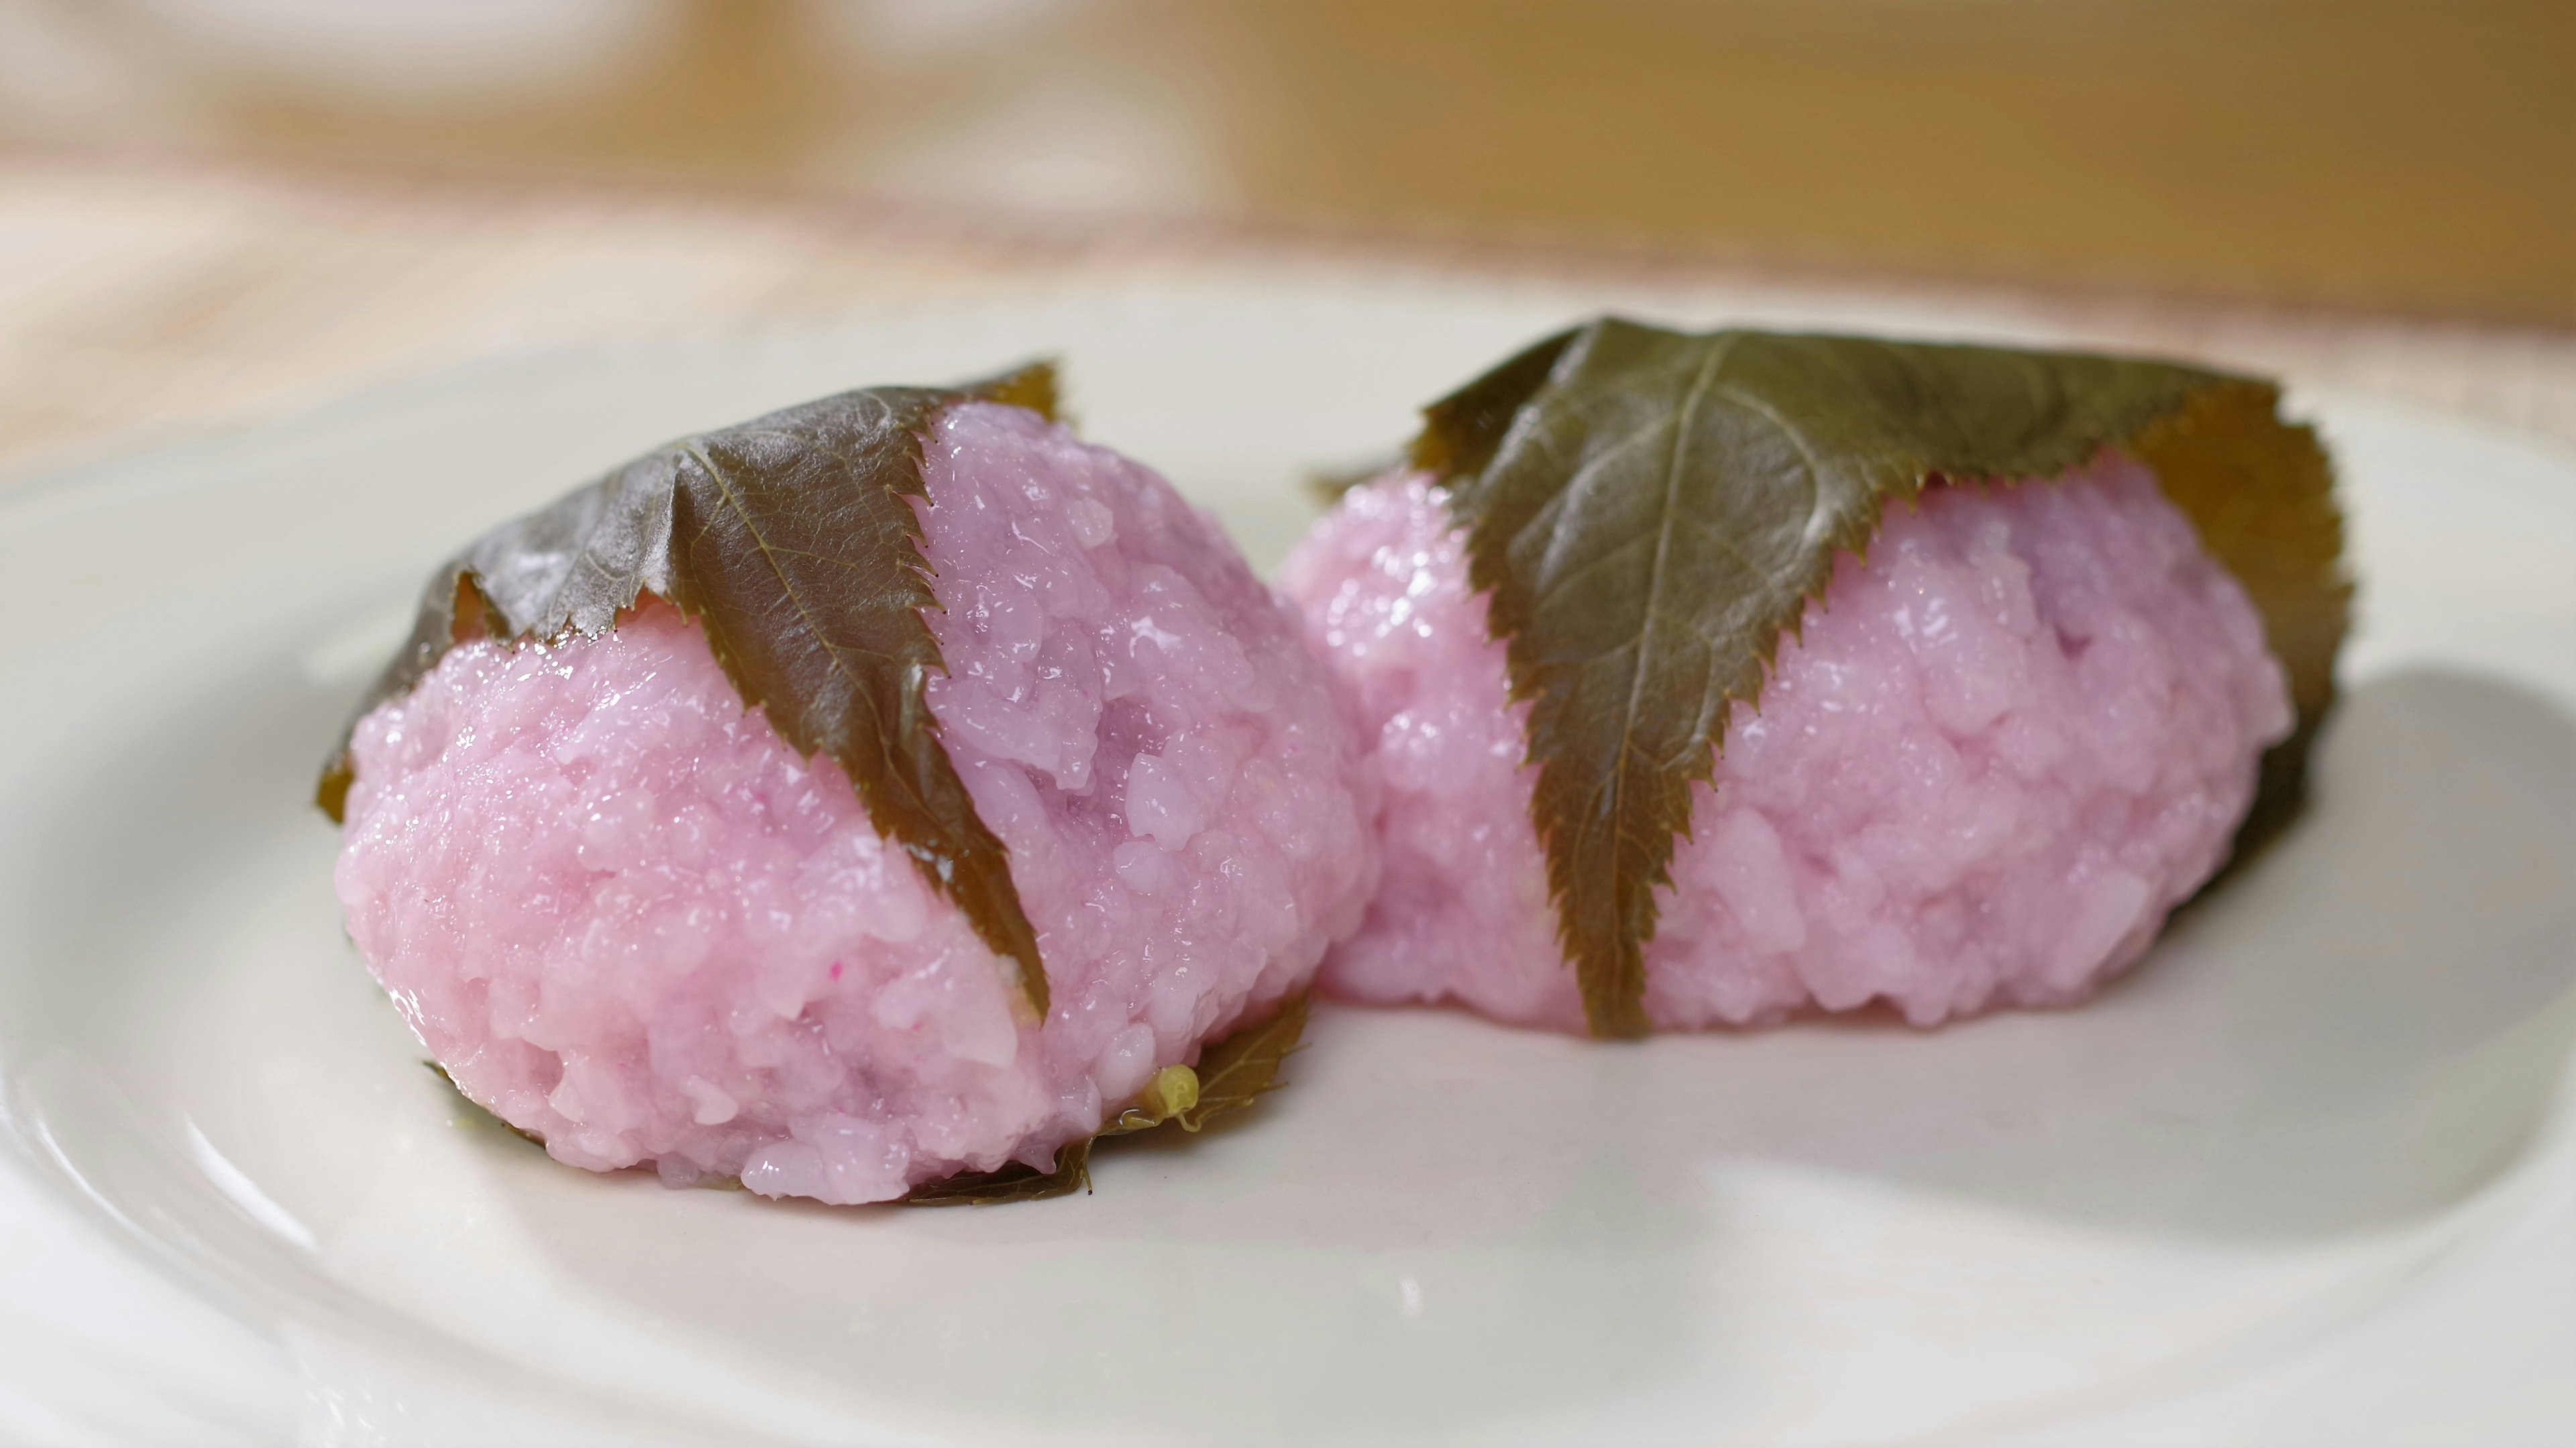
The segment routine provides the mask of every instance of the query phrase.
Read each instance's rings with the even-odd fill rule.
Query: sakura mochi
[[[1370,1003],[1453,1001],[1513,1024],[1606,1034],[1756,1024],[1881,1002],[1921,1027],[1992,1008],[2071,1004],[2141,958],[2171,911],[2296,810],[2308,742],[2327,705],[2346,601],[2325,461],[2307,430],[2279,423],[2269,385],[2161,363],[1742,332],[1693,337],[1606,320],[1548,340],[1431,408],[1412,465],[1350,490],[1287,562],[1281,581],[1354,696],[1380,785],[1381,885],[1362,928],[1327,961],[1325,988]]]
[[[419,633],[357,721],[323,791],[346,820],[336,885],[357,950],[457,1088],[576,1167],[651,1167],[674,1186],[733,1178],[754,1192],[839,1203],[1002,1198],[1070,1190],[1095,1135],[1240,1104],[1268,1082],[1326,947],[1355,927],[1375,882],[1374,801],[1333,682],[1302,640],[1296,615],[1161,477],[1052,423],[1047,379],[1026,373],[976,390],[881,389],[829,399],[670,447],[476,543],[432,581]]]
[[[2143,953],[2168,910],[2215,872],[2253,795],[2260,753],[2288,734],[2294,714],[2254,610],[2133,462],[2007,490],[1937,489],[1883,524],[1868,560],[1843,553],[1827,591],[1778,650],[1759,708],[1735,705],[1711,779],[1693,785],[1690,837],[1677,848],[1645,961],[1647,1013],[1663,1029],[1770,1022],[1808,1005],[1845,1010],[1882,998],[1920,1025],[2000,1004],[2064,1004]],[[1356,489],[1293,557],[1282,576],[1358,693],[1387,790],[1378,817],[1387,873],[1364,930],[1334,955],[1331,987],[1363,1001],[1456,1000],[1515,1023],[1582,1030],[1583,1003],[1559,945],[1542,850],[1529,818],[1534,771],[1523,760],[1528,703],[1509,704],[1505,663],[1442,500],[1418,473]]]

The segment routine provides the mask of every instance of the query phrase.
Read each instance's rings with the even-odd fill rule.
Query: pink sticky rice
[[[2064,479],[1991,489],[1942,487],[1889,512],[1866,560],[1845,554],[1798,636],[1783,638],[1758,707],[1734,709],[1711,784],[1699,786],[1646,956],[1648,1016],[1664,1029],[1773,1022],[1805,1008],[1842,1011],[1883,999],[1919,1026],[1997,1006],[2072,1003],[2144,952],[2170,910],[2216,870],[2252,797],[2260,753],[2293,723],[2285,683],[2252,605],[2139,463],[2113,457]],[[1285,564],[1282,587],[1306,609],[1311,636],[1353,687],[1381,776],[1382,886],[1360,931],[1327,961],[1325,988],[1363,1002],[1455,1001],[1510,1022],[1581,1031],[1585,1016],[1559,944],[1529,806],[1536,770],[1525,763],[1525,705],[1507,704],[1504,647],[1488,638],[1485,600],[1466,586],[1462,547],[1439,493],[1418,476],[1395,475],[1352,492]]]
[[[1330,942],[1356,926],[1374,881],[1371,796],[1338,690],[1302,640],[1296,615],[1158,475],[1016,409],[977,403],[946,412],[927,451],[926,553],[943,610],[928,616],[950,670],[929,684],[930,709],[982,819],[1009,848],[1015,883],[1039,938],[1053,1000],[1045,1022],[1018,1018],[999,962],[907,857],[880,837],[836,764],[802,759],[738,699],[695,624],[657,602],[596,640],[455,648],[411,695],[378,708],[358,728],[337,889],[360,954],[464,1092],[575,1165],[602,1171],[650,1162],[673,1185],[734,1176],[754,1192],[851,1204],[896,1198],[918,1183],[1016,1160],[1040,1167],[1134,1099],[1151,1076],[1307,983]]]

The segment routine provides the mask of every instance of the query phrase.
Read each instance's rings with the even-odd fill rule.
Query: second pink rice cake
[[[1797,635],[1781,644],[1759,708],[1734,707],[1712,780],[1694,786],[1690,837],[1678,847],[1647,961],[1646,1011],[1664,1029],[1773,1022],[1804,1006],[1845,1011],[1879,998],[1921,1026],[1995,1005],[2067,1004],[2141,955],[2170,909],[2214,873],[2253,794],[2261,751],[2288,735],[2294,713],[2256,612],[2138,465],[2123,460],[2059,482],[1931,491],[1884,522],[1867,560],[1845,553]],[[1356,689],[1386,791],[1378,818],[1387,875],[1362,931],[1334,954],[1329,987],[1363,1001],[1454,1000],[1515,1023],[1582,1030],[1584,1007],[1559,945],[1541,848],[1528,816],[1534,771],[1522,758],[1528,704],[1508,702],[1502,645],[1488,637],[1485,600],[1467,585],[1461,540],[1427,480],[1407,473],[1355,490],[1288,562],[1282,582],[1313,618],[1315,638]]]
[[[1921,1026],[1992,1008],[2073,1003],[2143,955],[2172,910],[2296,809],[2308,743],[2329,702],[2346,598],[2326,460],[2308,430],[2278,420],[2271,385],[2164,363],[1738,330],[1690,336],[1605,318],[1544,341],[1430,407],[1410,465],[1350,489],[1287,562],[1282,582],[1355,697],[1379,783],[1384,879],[1361,930],[1327,961],[1325,988],[1370,1003],[1455,1001],[1508,1022],[1606,1035],[1761,1023],[1882,1002]]]

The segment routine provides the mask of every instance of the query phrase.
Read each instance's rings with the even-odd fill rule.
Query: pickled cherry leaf
[[[1196,1068],[1198,1087],[1195,1103],[1176,1112],[1169,1121],[1189,1133],[1199,1132],[1213,1119],[1251,1107],[1258,1097],[1285,1084],[1282,1075],[1286,1057],[1299,1047],[1308,1016],[1309,995],[1302,992],[1286,999],[1272,1015],[1249,1025],[1206,1047]]]
[[[1053,1170],[1042,1171],[1015,1160],[992,1172],[967,1172],[917,1186],[897,1202],[909,1206],[996,1205],[1019,1201],[1047,1199],[1089,1190],[1088,1158],[1094,1140],[1085,1137],[1059,1147]]]
[[[1056,397],[1052,365],[1043,363],[958,388],[883,387],[846,392],[663,446],[545,508],[488,532],[435,571],[422,597],[413,634],[366,695],[324,769],[315,800],[336,821],[353,777],[348,745],[358,717],[415,687],[452,646],[477,637],[543,641],[605,634],[649,593],[694,616],[746,707],[761,707],[780,736],[804,756],[829,755],[847,775],[879,832],[909,854],[930,884],[959,907],[1037,1018],[1046,1014],[1049,993],[1037,943],[1010,874],[1008,851],[982,822],[940,739],[925,696],[928,677],[945,666],[922,612],[936,606],[911,499],[924,496],[923,438],[943,408],[972,399],[1008,403],[1054,418]]]
[[[2306,753],[2333,700],[2332,666],[2350,611],[2329,462],[2310,429],[2280,419],[2274,383],[2169,363],[2089,355],[1732,330],[1689,335],[1603,318],[1540,342],[1428,408],[1411,460],[1443,483],[1516,698],[1528,702],[1527,757],[1538,769],[1532,804],[1560,929],[1594,1035],[1635,1036],[1646,1032],[1644,955],[1695,784],[1709,779],[1733,704],[1755,704],[1781,635],[1826,588],[1838,552],[1865,552],[1885,506],[1941,482],[2051,477],[2117,448],[2141,458],[2253,600],[2291,683],[2297,730],[2265,756],[2257,798],[2235,841],[2240,860],[2286,825],[2303,796]]]
[[[1058,1197],[1089,1188],[1089,1156],[1107,1138],[1160,1129],[1199,1133],[1211,1120],[1249,1107],[1261,1095],[1282,1085],[1281,1072],[1286,1057],[1298,1047],[1307,1016],[1308,995],[1302,992],[1283,1001],[1272,1014],[1204,1047],[1194,1074],[1198,1090],[1193,1103],[1165,1113],[1130,1108],[1115,1115],[1100,1134],[1059,1147],[1052,1171],[1013,1161],[994,1171],[962,1173],[918,1186],[899,1201],[912,1206],[985,1205]]]

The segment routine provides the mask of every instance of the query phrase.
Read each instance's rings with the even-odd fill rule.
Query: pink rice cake
[[[1018,1018],[1001,968],[967,923],[875,829],[835,763],[801,758],[739,700],[693,621],[650,601],[607,636],[546,645],[456,647],[411,694],[374,710],[358,729],[337,888],[358,950],[460,1088],[572,1164],[600,1171],[651,1162],[669,1184],[737,1176],[753,1192],[852,1203],[888,1200],[923,1182],[1016,1160],[1042,1168],[1133,1098],[1156,1072],[1307,984],[1330,942],[1355,927],[1374,883],[1373,803],[1341,698],[1288,605],[1263,587],[1216,528],[1152,472],[1013,407],[971,403],[944,412],[927,452],[926,550],[943,610],[929,616],[950,671],[928,684],[933,717],[982,818],[1009,849],[1015,882],[1040,941],[1054,1004],[1044,1023]]]
[[[1757,710],[1736,706],[1710,784],[1700,785],[1646,955],[1648,1017],[1669,1030],[1774,1022],[1809,1007],[1844,1012],[1883,999],[1920,1027],[1995,1006],[2075,1002],[2144,953],[2170,909],[2218,869],[2254,792],[2259,755],[2291,730],[2293,711],[2255,610],[2141,464],[2116,456],[2059,480],[1993,488],[1939,487],[1888,514],[1867,558],[1841,555],[1826,596],[1781,643]],[[1311,636],[1354,688],[1382,780],[1383,883],[1361,930],[1327,961],[1325,988],[1362,1002],[1456,1001],[1508,1022],[1580,1032],[1585,1015],[1558,941],[1529,804],[1536,770],[1524,763],[1526,705],[1507,704],[1504,646],[1488,638],[1485,600],[1466,586],[1462,538],[1424,477],[1396,474],[1354,491],[1287,562],[1282,585],[1307,611]]]

